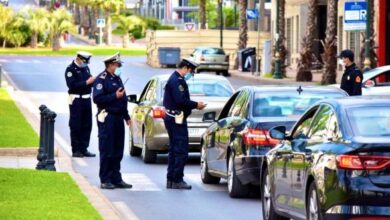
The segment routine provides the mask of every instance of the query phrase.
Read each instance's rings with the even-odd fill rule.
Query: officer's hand
[[[197,105],[197,109],[200,110],[204,109],[206,106],[206,104],[202,102],[198,102]]]
[[[88,78],[87,82],[86,80],[87,85],[89,85],[93,84],[94,80],[95,82],[96,77],[94,76],[90,76],[92,77]]]
[[[116,96],[118,99],[123,97],[124,95],[125,91],[122,87],[120,88],[116,91]]]
[[[131,120],[130,119],[126,121],[127,126],[129,126],[130,128],[131,124]]]

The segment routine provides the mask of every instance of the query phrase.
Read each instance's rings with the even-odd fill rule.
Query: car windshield
[[[318,101],[325,98],[330,98],[341,97],[346,96],[342,93],[330,92],[309,92],[303,93],[299,95],[296,91],[285,91],[281,92],[275,91],[270,92],[256,92],[254,97],[253,106],[253,117],[280,117],[299,116],[303,114],[309,107]]]
[[[353,108],[347,110],[347,114],[352,127],[353,131],[356,136],[363,136],[367,137],[378,136],[390,136],[390,106],[369,106],[365,107]]]
[[[230,97],[233,93],[233,91],[228,81],[221,80],[217,81],[218,80],[204,79],[196,79],[196,75],[195,77],[187,81],[188,87],[189,87],[189,91],[191,96],[200,96],[221,97]],[[166,82],[164,82],[162,88],[165,89],[165,86]]]
[[[208,55],[206,54],[215,55],[213,54],[221,55],[225,55],[225,53],[222,49],[216,48],[208,48],[203,50],[203,54]]]

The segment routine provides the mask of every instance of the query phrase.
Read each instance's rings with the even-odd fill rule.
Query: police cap
[[[183,67],[186,66],[188,68],[192,69],[194,71],[198,66],[198,64],[190,60],[186,59],[182,59],[182,60],[179,65],[179,67]]]
[[[106,65],[112,63],[118,63],[119,65],[119,67],[121,67],[123,62],[121,61],[120,57],[120,53],[118,52],[112,56],[108,57],[102,61],[106,64]]]
[[[83,51],[78,51],[77,53],[77,57],[83,62],[89,64],[90,59],[92,55],[93,54]]]
[[[341,51],[340,56],[339,54],[338,58],[349,58],[349,60],[354,61],[354,55],[353,51],[352,51],[348,49]]]

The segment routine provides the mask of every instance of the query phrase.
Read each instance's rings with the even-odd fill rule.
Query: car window
[[[156,88],[157,84],[156,80],[151,80],[149,87],[146,92],[145,95],[145,100],[143,101],[151,101],[156,100],[157,96],[156,98]]]
[[[312,141],[317,142],[321,142],[328,141],[336,139],[339,139],[340,137],[338,126],[337,119],[335,112],[329,105],[323,105],[318,112],[313,120],[312,125],[309,136]]]
[[[252,113],[253,117],[280,117],[299,116],[303,114],[306,110],[319,100],[327,98],[343,97],[345,94],[341,92],[308,92],[300,94],[293,90],[291,91],[287,91],[279,92],[281,91],[265,92],[256,92],[254,96],[253,103]]]
[[[230,110],[236,98],[240,92],[236,92],[228,101],[222,109],[220,114],[218,118],[218,120],[222,119],[227,117]]]
[[[375,84],[375,86],[386,86],[390,85],[390,71],[388,71],[383,73],[382,73],[377,76],[374,78]]]
[[[143,90],[140,97],[139,102],[142,102],[146,100],[146,96],[147,92],[152,80],[150,80],[146,85]]]
[[[234,91],[233,90],[229,82],[230,81],[219,80],[203,79],[199,80],[199,79],[194,78],[188,81],[187,80],[188,89],[189,87],[190,96],[200,96],[221,97],[231,97]],[[161,82],[162,88],[161,86],[162,92],[161,90],[162,97],[163,95],[165,90],[166,80],[165,82]]]
[[[241,110],[246,103],[247,103],[248,95],[248,91],[244,90],[240,92],[240,93],[235,100],[229,112],[228,117],[239,116],[241,115]]]
[[[314,117],[316,112],[317,112],[318,106],[316,107],[314,107],[305,115],[300,120],[292,133],[292,137],[295,139],[306,138],[308,137],[308,133]]]
[[[225,53],[222,49],[218,48],[208,48],[203,50],[203,54],[208,55],[225,55]]]
[[[362,106],[360,107],[354,107],[346,110],[353,132],[356,136],[372,137],[383,136],[390,136],[390,106]]]

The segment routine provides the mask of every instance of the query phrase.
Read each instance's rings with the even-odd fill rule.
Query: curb
[[[86,178],[79,173],[74,170],[72,166],[72,160],[70,156],[69,156],[58,142],[56,137],[55,142],[55,150],[57,154],[58,163],[56,165],[57,169],[63,172],[67,172],[71,176],[78,186],[81,191],[88,199],[91,204],[97,211],[101,215],[103,219],[117,220],[121,219],[121,214],[107,198],[103,194],[98,188],[90,184]],[[39,134],[40,125],[39,120],[33,113],[23,106],[17,101],[14,101],[16,105],[37,134]],[[18,90],[13,81],[12,81],[5,70],[4,72],[5,80],[14,88]],[[37,149],[33,149],[35,150],[34,155],[35,157],[37,154]],[[9,95],[13,98],[12,94]]]
[[[30,157],[37,156],[38,148],[0,148],[0,156],[9,156],[26,157]]]

